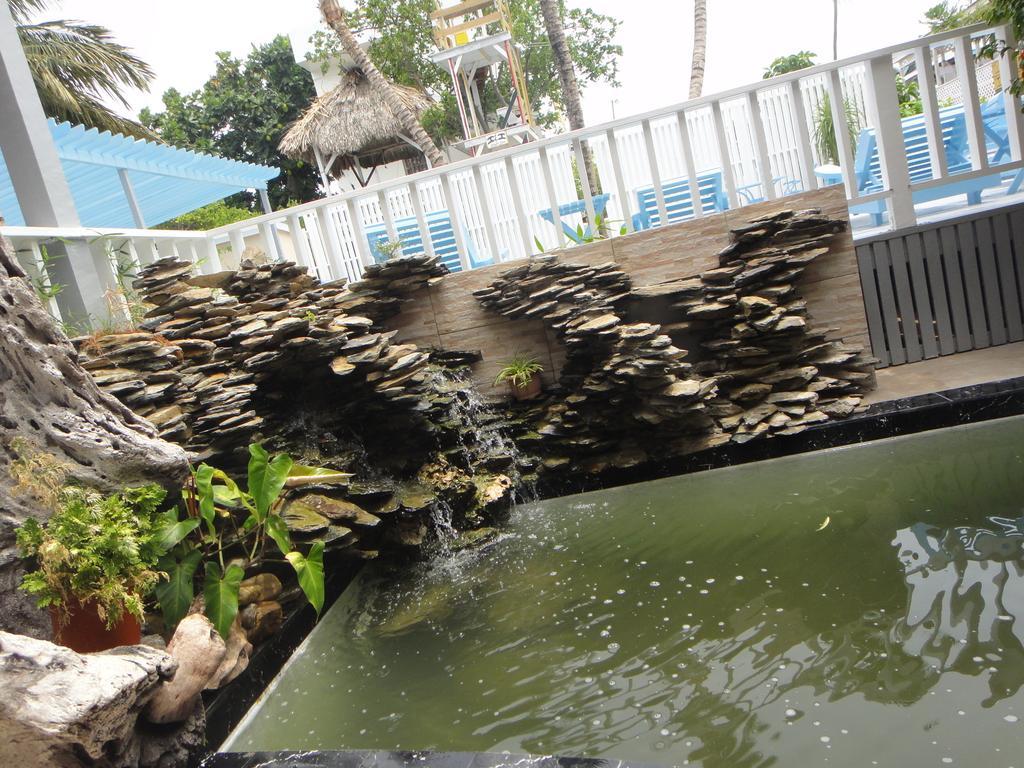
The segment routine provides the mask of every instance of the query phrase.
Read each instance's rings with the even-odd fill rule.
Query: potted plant
[[[35,597],[38,605],[50,610],[56,642],[83,653],[138,643],[141,638],[140,623],[143,617],[143,598],[158,581],[159,575],[155,567],[160,553],[155,513],[165,497],[165,491],[155,484],[123,490],[107,496],[87,488],[67,487],[60,490],[55,513],[44,525],[30,519],[17,530],[17,542],[22,554],[35,559],[36,569],[24,575],[21,588]]]
[[[495,385],[507,383],[511,394],[517,400],[526,400],[534,398],[539,395],[542,389],[541,373],[544,369],[534,357],[518,354],[512,358],[504,362],[495,379]]]

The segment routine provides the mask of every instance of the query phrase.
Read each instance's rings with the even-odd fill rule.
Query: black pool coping
[[[657,768],[651,765],[617,760],[559,756],[536,756],[517,754],[458,752],[353,750],[349,751],[291,751],[236,753],[222,753],[210,756],[202,764],[202,768]]]
[[[538,492],[542,499],[737,465],[971,423],[1024,414],[1024,376],[876,403],[846,419],[823,422],[795,435],[756,440],[743,444],[732,443],[707,451],[638,468],[610,471],[596,478],[540,485]],[[289,617],[277,634],[256,650],[246,671],[224,689],[206,692],[207,744],[211,750],[220,747],[316,624],[314,611],[308,606]],[[219,753],[208,758],[202,765],[212,768],[227,768],[283,765],[294,766],[383,766],[426,766],[425,762],[386,762],[394,759],[414,760],[410,755],[431,755],[429,765],[449,766],[444,755],[460,761],[465,754],[483,758],[485,753],[347,752],[241,753]],[[329,575],[324,611],[330,607],[357,574],[363,563],[349,560],[327,565]],[[628,768],[633,764],[588,760],[584,765]],[[585,763],[536,763],[543,768],[556,765],[581,766]],[[458,764],[486,768],[507,763],[482,763]],[[583,758],[521,758],[525,760],[579,760]],[[321,755],[335,762],[309,762]],[[511,760],[508,755],[499,755],[494,759]],[[370,759],[384,762],[351,762]],[[262,763],[253,756],[264,755]]]

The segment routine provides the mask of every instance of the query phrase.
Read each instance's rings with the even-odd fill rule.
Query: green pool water
[[[487,549],[397,575],[366,570],[326,616],[224,749],[425,749],[581,755],[672,765],[739,766],[1024,766],[1024,416],[563,498],[518,508],[502,538]]]

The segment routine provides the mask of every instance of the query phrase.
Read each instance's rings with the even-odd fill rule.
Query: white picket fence
[[[1008,40],[1009,30],[978,25],[924,38],[660,109],[387,181],[203,233],[134,232],[106,233],[141,266],[161,255],[174,254],[194,260],[202,271],[218,271],[226,248],[236,260],[254,240],[272,258],[289,258],[314,270],[322,280],[355,279],[375,257],[369,235],[398,241],[400,231],[416,231],[427,253],[435,253],[429,227],[440,215],[449,222],[454,245],[449,255],[456,270],[509,260],[572,243],[562,226],[594,221],[603,201],[609,235],[634,231],[642,192],[658,222],[672,221],[666,189],[689,189],[690,200],[699,198],[698,177],[710,173],[720,178],[725,207],[732,208],[814,189],[836,180],[825,176],[813,134],[827,94],[836,124],[845,122],[844,102],[856,107],[862,127],[876,132],[883,185],[865,194],[855,172],[855,145],[844,130],[835,136],[847,198],[858,204],[884,201],[889,227],[899,229],[917,224],[914,193],[949,183],[933,66],[933,52],[952,46],[965,66],[961,83],[967,134],[971,145],[971,169],[955,176],[960,181],[991,175],[978,94],[973,42],[989,34]],[[932,170],[930,180],[910,181],[894,80],[894,58],[909,52],[917,59]],[[1005,92],[1008,152],[996,173],[1024,168],[1021,117],[1018,101]],[[9,227],[4,231],[34,263],[45,239],[85,234]],[[603,195],[595,195],[582,160],[584,142],[591,148]],[[1012,61],[1000,61],[1002,82],[1013,79]],[[558,208],[568,204],[576,210],[561,216]],[[698,204],[690,215],[707,215]]]

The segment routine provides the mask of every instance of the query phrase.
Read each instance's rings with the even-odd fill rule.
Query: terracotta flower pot
[[[132,615],[125,612],[120,621],[109,629],[99,615],[96,604],[92,602],[84,604],[70,601],[60,609],[51,608],[51,618],[55,642],[80,653],[88,653],[106,650],[120,646],[138,644],[141,639],[141,627],[139,621]]]
[[[542,390],[542,382],[539,374],[534,374],[529,383],[524,386],[517,386],[510,382],[510,390],[513,398],[520,401],[532,399],[538,396]]]

